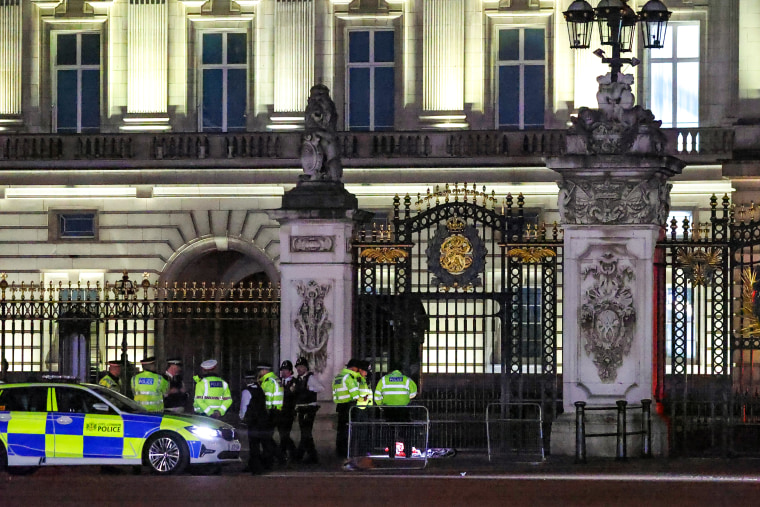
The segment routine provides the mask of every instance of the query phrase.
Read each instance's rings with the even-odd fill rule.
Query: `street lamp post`
[[[624,53],[631,52],[637,24],[642,24],[642,32],[645,48],[663,48],[668,21],[672,13],[667,8],[661,0],[649,0],[637,14],[627,4],[627,0],[601,0],[595,9],[585,0],[575,0],[563,14],[567,23],[570,47],[574,49],[589,48],[594,20],[598,25],[601,46],[611,46],[612,57],[607,57],[601,48],[594,51],[594,54],[600,57],[603,63],[609,64],[611,68],[611,81],[616,83],[623,64],[637,65],[641,62],[636,57],[624,58],[620,56]]]
[[[128,308],[129,297],[135,294],[135,285],[129,278],[128,272],[125,269],[121,280],[117,280],[114,284],[114,290],[120,309],[118,316],[122,318],[122,326],[121,359],[122,364],[121,373],[121,388],[122,394],[127,394],[128,390],[128,344],[128,337],[127,328],[128,318],[131,314]]]

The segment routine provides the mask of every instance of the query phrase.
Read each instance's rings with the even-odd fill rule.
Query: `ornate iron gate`
[[[558,351],[561,345],[561,290],[562,242],[556,225],[550,232],[533,217],[526,216],[523,197],[507,196],[499,210],[495,195],[464,186],[446,186],[413,201],[410,196],[394,198],[393,215],[387,226],[375,224],[360,233],[354,242],[358,270],[354,342],[355,355],[374,361],[373,383],[396,364],[421,384],[420,402],[428,408],[431,420],[430,447],[486,448],[485,411],[490,403],[540,402],[544,409],[548,427],[560,408],[558,382]]]
[[[760,454],[760,325],[757,312],[753,308],[760,284],[755,284],[760,275],[760,223],[755,206],[734,208],[727,195],[720,201],[713,195],[709,221],[704,223],[672,222],[665,238],[659,244],[663,261],[658,270],[660,320],[657,395],[662,402],[663,412],[670,426],[670,445],[672,455],[711,455]]]
[[[199,283],[152,286],[146,279],[139,285],[129,281],[126,272],[122,279],[103,287],[78,284],[59,286],[36,284],[9,284],[4,276],[0,284],[0,353],[3,380],[17,381],[49,372],[75,376],[87,381],[96,381],[109,360],[126,360],[130,369],[145,356],[156,355],[160,360],[170,356],[180,356],[184,359],[186,383],[203,360],[213,357],[219,360],[220,372],[238,392],[244,372],[261,359],[276,360],[279,349],[279,325],[280,291],[276,287],[250,284],[236,286]]]

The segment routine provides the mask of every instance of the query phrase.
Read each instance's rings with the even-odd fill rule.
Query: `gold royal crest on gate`
[[[474,227],[468,225],[461,217],[453,216],[448,219],[445,226],[439,226],[433,239],[426,252],[428,259],[428,267],[434,275],[432,282],[445,290],[452,288],[457,289],[464,289],[482,285],[478,275],[484,265],[486,250]]]

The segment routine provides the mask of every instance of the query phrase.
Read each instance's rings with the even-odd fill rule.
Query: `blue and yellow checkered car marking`
[[[179,434],[188,444],[190,458],[200,458],[202,442],[194,435],[185,429],[190,423],[179,418],[165,417],[161,414],[93,414],[58,412],[55,388],[47,388],[46,412],[7,411],[5,406],[0,406],[0,414],[11,414],[10,420],[0,420],[0,439],[8,451],[9,456],[49,458],[107,458],[140,459],[145,442],[158,431],[169,431]]]

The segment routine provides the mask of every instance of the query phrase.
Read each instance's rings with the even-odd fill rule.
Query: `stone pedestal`
[[[295,188],[284,195],[282,208],[270,214],[280,222],[280,260],[281,282],[280,358],[294,361],[301,356],[306,357],[312,369],[326,388],[318,397],[323,400],[331,400],[330,386],[335,373],[343,367],[351,356],[352,322],[352,300],[354,280],[350,243],[356,223],[368,214],[357,209],[355,196],[345,191],[340,182],[302,182]]]
[[[552,454],[575,455],[575,402],[584,401],[588,407],[611,407],[610,412],[590,411],[587,418],[587,433],[615,433],[617,422],[615,402],[624,399],[631,405],[639,405],[642,399],[652,399],[654,347],[654,253],[657,239],[669,213],[669,177],[680,172],[684,164],[670,157],[624,154],[594,155],[568,155],[547,160],[547,166],[561,174],[559,207],[564,229],[563,344],[563,416],[552,424]],[[615,456],[615,437],[600,437],[587,440],[587,455]],[[667,451],[665,425],[653,413],[653,451],[660,455]],[[628,431],[639,431],[640,412],[631,410]],[[636,446],[633,436],[628,442],[632,450]]]

